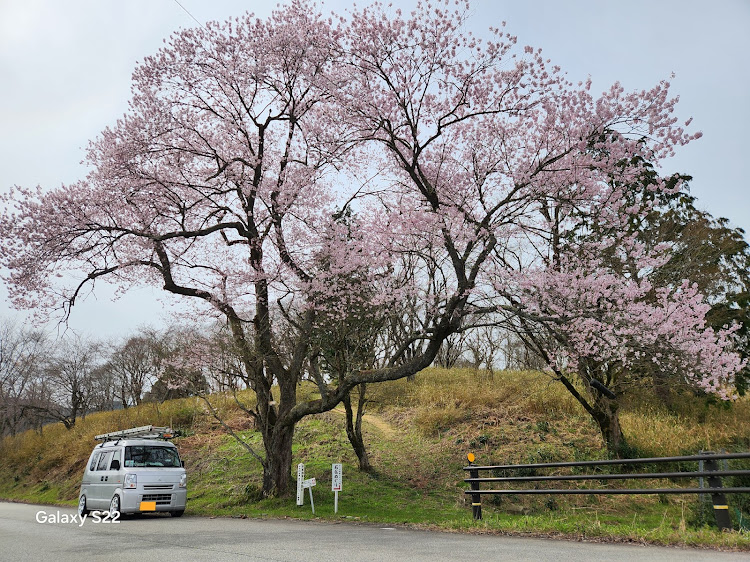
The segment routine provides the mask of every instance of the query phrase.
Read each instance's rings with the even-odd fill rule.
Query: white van
[[[79,494],[78,513],[83,515],[95,510],[107,511],[115,518],[122,514],[153,512],[167,512],[176,517],[182,516],[185,510],[187,494],[187,481],[186,472],[175,445],[166,440],[174,436],[171,428],[144,426],[136,428],[99,435],[94,438],[103,442],[94,448],[85,469]]]

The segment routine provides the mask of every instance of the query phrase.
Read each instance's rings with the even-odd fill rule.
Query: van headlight
[[[182,488],[186,488],[187,484],[187,477],[186,473],[183,473],[181,476],[179,483],[179,487]]]
[[[126,474],[125,477],[123,485],[124,485],[124,488],[129,489],[133,489],[137,488],[137,475],[135,474]]]

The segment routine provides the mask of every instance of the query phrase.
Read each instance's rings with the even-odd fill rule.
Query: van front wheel
[[[120,500],[119,495],[114,495],[110,503],[109,512],[110,516],[114,518],[115,516],[120,514]]]
[[[85,495],[81,495],[79,499],[77,511],[79,516],[84,516],[89,514],[90,510],[87,509],[86,504],[86,497]]]
[[[184,514],[184,510],[180,510],[178,511],[171,511],[170,514],[173,517],[180,517]]]

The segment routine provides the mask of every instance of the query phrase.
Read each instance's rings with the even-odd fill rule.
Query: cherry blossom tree
[[[431,258],[451,271],[443,288],[459,302],[455,309],[465,316],[487,311],[507,310],[532,336],[540,327],[547,330],[547,360],[563,382],[570,382],[564,373],[576,373],[585,381],[611,382],[609,376],[589,374],[593,367],[605,373],[634,367],[633,360],[678,372],[703,388],[725,397],[741,362],[730,349],[727,330],[716,333],[705,327],[706,303],[691,285],[652,286],[647,274],[660,266],[660,248],[648,252],[627,234],[627,225],[650,212],[649,199],[633,199],[629,190],[642,177],[644,160],[658,165],[679,147],[701,136],[687,132],[674,115],[677,99],[669,97],[669,84],[663,81],[650,90],[626,93],[618,83],[596,98],[591,92],[591,82],[572,85],[535,50],[527,46],[521,55],[514,53],[515,39],[496,28],[494,42],[483,43],[461,32],[462,12],[450,14],[440,8],[414,13],[409,20],[391,17],[378,5],[355,15],[348,35],[357,71],[351,84],[361,93],[351,107],[353,123],[361,136],[383,147],[407,191],[418,193],[412,221],[425,231],[431,225]],[[598,421],[608,444],[617,449],[620,433],[614,402],[595,389],[593,406],[568,384]],[[646,193],[675,193],[682,185],[656,176],[649,180]],[[591,310],[609,303],[609,314]]]
[[[742,229],[731,227],[726,219],[713,217],[710,213],[696,208],[696,199],[683,190],[657,202],[651,212],[645,215],[635,227],[639,241],[651,246],[661,245],[667,247],[669,260],[655,272],[651,283],[660,286],[673,286],[688,278],[705,297],[705,302],[712,307],[706,315],[707,325],[720,332],[725,326],[736,324],[738,329],[731,334],[735,350],[746,360],[750,355],[748,336],[750,325],[750,249]],[[674,377],[669,385],[665,379],[657,374],[653,382],[658,396],[667,406],[671,405],[672,390]],[[740,394],[746,390],[749,370],[747,363],[742,371],[735,374],[734,384]],[[684,180],[689,181],[690,177],[685,175]]]
[[[248,14],[242,18],[174,34],[163,49],[140,64],[133,74],[133,95],[128,113],[92,143],[87,156],[93,170],[84,181],[50,192],[18,189],[13,203],[18,211],[3,216],[3,260],[11,271],[12,297],[17,306],[49,308],[62,305],[66,314],[89,285],[104,276],[125,288],[138,283],[154,283],[168,292],[204,304],[228,323],[259,401],[254,412],[265,435],[264,490],[268,493],[286,493],[290,476],[292,431],[296,420],[296,388],[305,355],[305,338],[300,340],[297,352],[285,365],[272,344],[272,304],[276,298],[297,294],[315,275],[306,270],[316,252],[316,231],[324,228],[332,198],[325,176],[340,159],[343,147],[328,98],[335,83],[332,67],[334,37],[329,25],[304,3],[296,2],[262,22]],[[303,321],[310,325],[315,312],[310,307]],[[80,283],[69,286],[59,284],[79,276]]]
[[[358,385],[411,376],[433,363],[443,341],[477,315],[492,311],[527,312],[532,305],[518,299],[552,283],[551,272],[568,275],[580,290],[600,271],[594,262],[576,278],[567,267],[537,270],[529,243],[554,226],[555,220],[540,220],[540,201],[566,201],[572,209],[582,202],[601,201],[608,220],[616,220],[618,208],[606,209],[614,173],[622,182],[636,175],[635,167],[620,165],[639,156],[656,161],[693,138],[677,125],[667,83],[648,91],[624,94],[619,84],[595,99],[588,84],[572,84],[535,49],[523,47],[501,27],[490,29],[491,40],[480,40],[463,29],[470,7],[422,4],[409,16],[378,3],[327,22],[310,3],[294,1],[264,21],[248,16],[177,33],[158,54],[145,60],[133,74],[133,96],[128,113],[92,143],[87,156],[93,170],[84,181],[52,191],[17,188],[0,219],[0,261],[9,270],[10,295],[17,307],[62,308],[67,315],[79,296],[101,277],[127,287],[148,282],[213,312],[229,327],[243,374],[258,399],[250,412],[263,436],[264,494],[288,492],[294,425],[305,416],[333,409]],[[420,321],[401,323],[387,355],[371,368],[353,365],[332,380],[321,377],[317,399],[297,402],[297,387],[323,330],[329,330],[338,312],[356,301],[363,310],[375,305],[397,311],[401,302],[412,303]],[[350,207],[356,209],[356,230],[337,220]],[[285,350],[279,347],[279,317],[286,329]],[[586,323],[577,323],[571,337],[590,329]],[[377,180],[360,180],[376,169]]]
[[[659,178],[651,166],[636,157],[631,165],[620,165],[596,197],[587,200],[558,193],[539,201],[541,220],[533,246],[538,255],[514,273],[515,291],[505,292],[517,313],[515,320],[518,333],[546,362],[550,371],[573,395],[596,422],[611,453],[618,455],[627,449],[618,417],[619,401],[632,387],[651,383],[689,386],[727,400],[734,396],[734,378],[745,365],[740,355],[733,350],[732,335],[740,326],[730,324],[715,330],[706,321],[711,307],[695,282],[664,273],[673,267],[675,247],[671,244],[645,239],[642,233],[649,216],[653,222],[657,204],[680,193],[683,177]],[[619,172],[633,168],[624,178]]]
[[[243,362],[242,369],[258,399],[251,413],[264,436],[264,493],[287,493],[289,485],[294,424],[304,416],[334,408],[361,380],[351,380],[327,390],[320,400],[297,403],[296,389],[303,373],[317,311],[312,298],[324,292],[335,295],[348,289],[333,281],[349,268],[365,262],[374,276],[387,265],[388,253],[379,251],[389,230],[388,221],[363,209],[360,214],[374,224],[341,244],[334,217],[337,196],[350,201],[351,192],[334,193],[331,184],[350,146],[333,92],[339,86],[334,58],[340,57],[334,30],[307,3],[295,2],[262,21],[250,16],[175,34],[158,54],[145,60],[135,71],[129,112],[92,142],[87,154],[92,171],[84,181],[52,191],[18,188],[5,201],[7,208],[2,218],[2,261],[8,268],[11,297],[17,306],[43,310],[59,307],[68,315],[80,295],[102,277],[126,287],[150,282],[173,294],[206,305],[198,311],[211,310],[226,321]],[[273,320],[288,310],[296,311],[294,339],[287,355],[280,352],[274,338]],[[424,357],[402,371],[411,374],[432,362]]]
[[[628,189],[642,177],[644,160],[657,164],[701,134],[687,134],[674,115],[676,98],[669,98],[669,84],[664,81],[648,91],[626,93],[618,83],[598,97],[591,95],[591,83],[571,85],[534,50],[527,47],[522,58],[501,72],[494,62],[513,60],[513,38],[496,30],[497,42],[481,46],[469,35],[460,35],[461,14],[453,14],[436,24],[425,11],[404,22],[388,16],[382,8],[374,7],[354,16],[349,39],[360,71],[353,82],[371,95],[360,95],[352,108],[354,122],[362,137],[383,145],[403,183],[419,193],[417,207],[435,235],[429,247],[443,250],[436,262],[452,266],[446,291],[464,299],[458,308],[465,314],[494,309],[511,310],[516,319],[552,330],[548,360],[564,382],[569,382],[561,371],[577,373],[585,381],[611,382],[611,373],[624,368],[635,370],[634,360],[683,375],[698,386],[725,397],[741,362],[730,350],[728,330],[716,333],[705,327],[706,306],[701,295],[687,283],[659,287],[649,284],[647,274],[660,266],[660,248],[648,252],[627,235],[627,225],[650,212],[649,199],[633,200]],[[619,448],[620,431],[614,403],[595,388],[593,406],[568,384],[598,421],[609,446]],[[673,193],[682,186],[656,176],[648,184],[647,193]],[[610,296],[610,314],[592,313],[591,307],[602,307]],[[444,55],[455,50],[468,54],[459,61]],[[622,261],[619,268],[602,254],[611,254]],[[500,301],[482,289],[492,285]],[[588,374],[595,367],[606,375]],[[487,267],[490,254],[496,269]],[[607,236],[586,236],[597,231]]]

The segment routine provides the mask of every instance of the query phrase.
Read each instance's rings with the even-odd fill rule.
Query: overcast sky
[[[473,1],[469,28],[479,35],[503,21],[521,44],[539,47],[575,81],[592,77],[594,93],[602,92],[618,79],[628,91],[649,88],[674,73],[672,92],[680,97],[678,115],[682,121],[692,116],[694,130],[702,130],[704,137],[686,147],[663,170],[692,174],[691,192],[698,198],[699,206],[717,216],[727,217],[734,226],[750,229],[747,174],[750,109],[750,0],[524,0]],[[223,20],[250,10],[264,19],[276,5],[276,1],[127,0],[0,0],[0,191],[14,185],[54,187],[81,179],[87,171],[81,164],[87,142],[124,113],[130,93],[130,76],[137,62],[156,51],[173,31],[211,20]],[[141,288],[112,303],[112,291],[100,283],[94,296],[74,308],[69,325],[76,331],[107,337],[119,337],[145,324],[159,325],[168,322],[175,310],[155,299],[159,291]],[[352,6],[351,2],[328,0],[323,9],[341,12]],[[0,286],[0,318],[11,315],[4,288]],[[393,3],[406,10],[414,7],[415,1]]]

